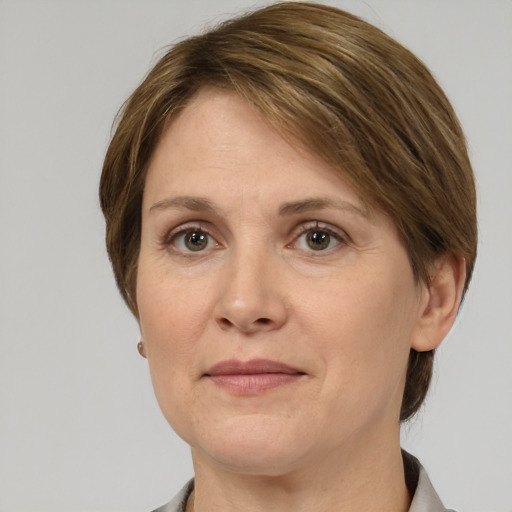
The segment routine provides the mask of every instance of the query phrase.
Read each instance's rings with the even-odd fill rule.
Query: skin
[[[168,422],[191,447],[197,487],[188,508],[201,512],[212,510],[405,511],[409,506],[399,446],[399,414],[410,347],[428,350],[438,345],[454,321],[463,282],[463,263],[448,258],[438,263],[430,287],[415,282],[405,249],[392,222],[383,213],[366,211],[361,200],[343,178],[318,157],[281,137],[256,109],[231,92],[211,88],[203,89],[164,131],[149,165],[143,200],[142,232],[137,287],[140,327],[157,399]],[[257,358],[282,362],[299,371],[300,376],[271,389],[241,391],[219,385],[206,375],[213,365],[226,360],[248,361]],[[195,252],[189,249],[190,230],[200,233],[208,243]],[[328,237],[326,248],[308,245],[307,234]]]

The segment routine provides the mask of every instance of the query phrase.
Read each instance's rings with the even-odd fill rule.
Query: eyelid
[[[203,221],[190,221],[180,225],[166,232],[162,238],[161,243],[162,247],[167,250],[171,250],[178,254],[190,256],[191,255],[198,256],[207,252],[209,250],[199,251],[195,254],[193,251],[185,252],[175,247],[173,243],[176,239],[190,231],[200,231],[208,235],[213,241],[215,245],[214,249],[221,246],[217,237],[212,234],[212,230],[208,223]]]
[[[175,247],[173,243],[179,236],[183,236],[186,232],[196,230],[206,233],[212,240],[215,245],[214,249],[223,246],[219,241],[219,237],[209,222],[198,220],[191,220],[175,227],[165,232],[161,239],[160,243],[163,249],[168,250],[172,250],[174,253],[189,256],[198,256],[209,251],[207,250],[195,252],[185,252]],[[286,245],[287,248],[293,248],[301,236],[312,230],[325,231],[335,238],[341,245],[349,245],[353,242],[346,231],[338,227],[326,222],[315,220],[302,222],[294,228],[291,235],[292,241]],[[319,256],[321,252],[328,253],[336,248],[334,248],[323,251],[319,251]]]
[[[296,243],[299,237],[312,230],[324,231],[335,237],[341,244],[349,245],[353,242],[345,230],[342,229],[331,224],[316,220],[303,222],[296,228],[294,230],[292,235],[293,239],[287,247],[293,247]],[[329,250],[318,252],[329,252]]]

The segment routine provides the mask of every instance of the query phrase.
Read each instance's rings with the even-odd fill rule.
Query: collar
[[[419,461],[415,457],[403,450],[402,452],[407,486],[413,498],[408,512],[454,512],[445,508],[434,488],[425,470]]]
[[[455,512],[445,508],[433,487],[425,470],[418,460],[410,454],[402,450],[407,485],[413,498],[408,512]],[[188,482],[174,498],[172,501],[152,512],[185,512],[187,500],[194,488],[194,481],[193,479]]]

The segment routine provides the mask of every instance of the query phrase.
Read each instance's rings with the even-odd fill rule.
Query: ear
[[[410,347],[419,352],[429,351],[438,347],[453,325],[458,311],[466,278],[466,266],[464,258],[453,255],[444,255],[435,261],[430,283],[423,285],[420,310],[420,316]]]

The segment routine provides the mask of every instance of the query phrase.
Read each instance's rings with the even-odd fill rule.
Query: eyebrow
[[[325,197],[314,197],[285,203],[280,206],[279,211],[279,216],[292,216],[317,210],[330,209],[334,209],[349,212],[367,220],[371,220],[371,215],[369,211],[354,204],[337,198]],[[158,201],[149,208],[150,212],[169,209],[186,209],[191,211],[211,213],[218,211],[218,208],[210,201],[202,197],[190,196],[177,196]]]
[[[297,201],[284,203],[279,210],[279,214],[285,216],[293,215],[310,212],[310,211],[326,209],[333,209],[345,211],[355,214],[367,220],[371,220],[371,213],[366,209],[359,207],[352,203],[337,198],[323,197],[319,197],[317,198],[309,198]]]
[[[204,198],[189,196],[178,196],[160,200],[152,205],[149,210],[151,212],[156,210],[175,209],[187,209],[192,211],[205,212],[212,212],[216,210],[215,206],[211,202]]]

